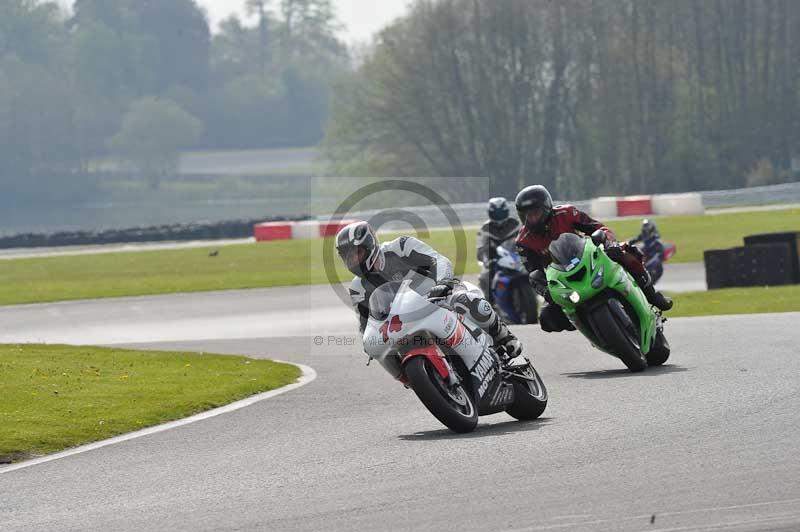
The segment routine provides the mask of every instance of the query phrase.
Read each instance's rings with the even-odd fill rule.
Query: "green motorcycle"
[[[610,259],[605,253],[603,244],[596,245],[590,238],[568,233],[559,236],[549,247],[552,262],[545,271],[549,292],[554,302],[559,305],[575,327],[583,333],[595,347],[618,358],[633,372],[641,372],[651,365],[662,365],[670,356],[670,347],[663,333],[664,320],[660,311],[651,305],[631,275],[619,264]]]

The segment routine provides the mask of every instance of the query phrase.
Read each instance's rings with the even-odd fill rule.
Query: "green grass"
[[[298,367],[266,360],[255,360],[242,357],[179,352],[138,351],[90,347],[73,347],[53,345],[0,345],[0,463],[48,453],[181,418],[294,382],[301,375]]]
[[[672,295],[675,305],[673,309],[666,314],[670,317],[688,317],[712,315],[790,312],[800,312],[800,285],[768,287],[723,289],[707,291],[676,294]]]
[[[734,247],[743,245],[743,236],[762,233],[793,231],[800,231],[800,208],[778,210],[734,213],[712,215],[668,217],[654,217],[664,241],[677,244],[677,254],[670,260],[674,262],[692,262],[703,261],[703,250]],[[611,222],[610,227],[620,239],[626,239],[638,233],[641,221],[627,219]]]
[[[10,304],[121,296],[294,285],[327,282],[322,253],[323,238],[306,241],[278,241],[220,247],[150,251],[10,260],[0,262],[0,304]],[[800,230],[800,209],[701,216],[659,218],[658,224],[664,239],[677,244],[679,250],[672,262],[702,261],[702,250],[742,245],[743,235],[776,231]],[[436,249],[455,261],[456,247],[453,231],[433,231],[424,238]],[[475,236],[473,231],[467,231],[465,273],[477,273],[478,267],[475,258]],[[640,222],[636,220],[622,220],[609,224],[620,238],[626,238],[636,233]],[[345,281],[351,278],[334,255],[333,262],[337,272],[335,279]],[[219,255],[211,258],[208,252],[218,248]]]

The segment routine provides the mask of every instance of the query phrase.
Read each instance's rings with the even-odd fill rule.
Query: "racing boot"
[[[457,313],[469,315],[476,324],[487,334],[492,337],[494,346],[498,348],[497,352],[503,360],[504,365],[518,356],[522,353],[522,344],[511,332],[486,299],[466,291],[459,291],[453,295],[453,306]]]
[[[649,303],[663,311],[669,311],[673,306],[673,301],[668,297],[664,295],[659,291],[655,290],[649,273],[646,269],[643,274],[635,276],[637,283],[640,287]]]
[[[503,321],[497,316],[494,324],[487,328],[486,331],[493,339],[494,345],[498,348],[498,352],[503,360],[503,364],[506,365],[522,353],[522,344],[511,332]]]

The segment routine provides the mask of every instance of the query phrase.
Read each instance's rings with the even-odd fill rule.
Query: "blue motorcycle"
[[[519,254],[514,250],[501,245],[496,247],[496,263],[494,267],[495,271],[491,286],[495,308],[505,321],[512,324],[531,324],[538,323],[538,298],[529,283],[528,273]]]

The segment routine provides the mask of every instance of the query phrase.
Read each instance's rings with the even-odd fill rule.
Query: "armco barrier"
[[[256,241],[264,241],[288,239],[292,239],[292,230],[293,222],[267,222],[254,225],[254,234]]]
[[[617,211],[616,214],[618,217],[631,216],[645,216],[653,214],[653,208],[650,196],[626,196],[628,197],[618,198],[616,202]]]
[[[659,215],[699,215],[704,213],[703,199],[700,193],[683,193],[679,194],[665,194],[652,196],[652,203],[653,213]]]

